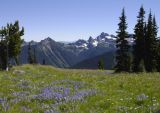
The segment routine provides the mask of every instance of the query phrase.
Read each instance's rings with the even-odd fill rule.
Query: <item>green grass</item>
[[[129,74],[125,73],[117,74],[106,74],[112,71],[90,70],[78,70],[60,69],[54,68],[50,66],[30,65],[24,65],[22,66],[12,68],[9,72],[0,72],[0,113],[6,112],[9,113],[26,113],[30,112],[37,113],[43,113],[48,110],[48,111],[54,109],[58,112],[67,113],[126,113],[124,112],[131,113],[153,113],[160,110],[160,73],[153,73]],[[63,101],[59,104],[55,106],[54,105],[56,101],[54,99],[48,100],[40,100],[36,98],[31,98],[35,95],[40,94],[41,90],[46,87],[51,86],[58,86],[69,87],[72,95],[75,93],[73,83],[63,82],[52,84],[55,81],[62,81],[64,80],[68,80],[76,82],[84,83],[81,88],[78,89],[78,91],[83,90],[93,90],[97,92],[93,95],[85,96],[83,101],[79,100],[66,102]],[[17,96],[13,95],[17,92],[23,92],[25,95]],[[20,100],[15,102],[14,99]],[[25,86],[27,87],[20,87]]]

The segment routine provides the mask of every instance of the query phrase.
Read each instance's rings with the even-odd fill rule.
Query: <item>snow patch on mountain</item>
[[[93,38],[90,36],[88,40],[79,39],[79,40],[73,43],[68,44],[77,47],[75,48],[83,49],[87,49],[94,48],[98,46],[113,47],[115,48],[116,38],[116,36],[111,34],[111,35],[107,33],[102,32],[100,35],[95,38]],[[131,45],[134,41],[133,38],[133,35],[131,34],[129,34],[129,38],[127,39]]]
[[[98,41],[94,40],[95,41],[91,44],[95,47],[98,45]]]

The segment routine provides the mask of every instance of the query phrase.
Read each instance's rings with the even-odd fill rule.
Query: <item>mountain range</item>
[[[89,37],[89,39],[87,40],[80,39],[74,42],[68,43],[62,42],[58,42],[49,37],[39,42],[32,41],[30,42],[32,50],[35,49],[35,53],[37,61],[41,65],[44,59],[47,65],[50,65],[61,68],[78,68],[95,69],[97,68],[97,64],[98,60],[103,58],[105,62],[106,65],[105,66],[106,69],[111,69],[114,65],[114,57],[116,48],[115,43],[116,45],[116,36],[112,35],[110,35],[107,33],[102,32],[100,35],[95,38]],[[24,42],[22,46],[22,48],[20,56],[20,62],[21,64],[25,64],[28,63],[28,52],[29,42]],[[130,34],[128,40],[130,43],[131,45],[133,42],[133,36],[134,35]]]

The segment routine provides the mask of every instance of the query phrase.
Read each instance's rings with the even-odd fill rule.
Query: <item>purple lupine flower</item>
[[[25,106],[22,106],[21,109],[25,112],[32,112],[32,109],[29,108]]]
[[[70,88],[65,88],[64,91],[64,96],[68,96],[70,92]]]
[[[1,98],[0,100],[0,104],[1,104],[4,111],[5,111],[6,113],[9,108],[10,107],[8,102],[7,99],[8,98]]]
[[[92,89],[86,89],[86,84],[84,82],[80,82],[69,80],[58,80],[60,81],[55,81],[50,84],[49,86],[42,88],[39,94],[34,95],[33,94],[31,98],[33,99],[46,100],[54,100],[54,104],[49,104],[50,108],[45,108],[48,109],[44,112],[47,113],[57,112],[57,109],[59,105],[69,102],[74,102],[79,101],[83,102],[84,101],[86,97],[91,96],[96,94],[96,90]]]

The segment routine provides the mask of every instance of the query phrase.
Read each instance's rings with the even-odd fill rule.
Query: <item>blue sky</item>
[[[139,11],[140,6],[143,5],[147,13],[146,17],[151,7],[153,13],[156,17],[158,25],[160,26],[160,0],[0,0],[0,26],[4,26],[8,22],[14,22],[15,20],[19,20],[21,26],[24,26],[25,30],[25,35],[22,37],[27,41],[34,40],[39,41],[47,37],[50,37],[57,41],[74,41],[80,38],[82,39],[86,39],[90,36],[96,37],[98,35],[102,32],[106,32],[110,34],[114,34],[118,27],[117,25],[119,21],[119,17],[121,13],[121,8],[125,7],[127,17],[128,27],[128,32],[133,33],[133,29],[136,22],[136,17]]]

